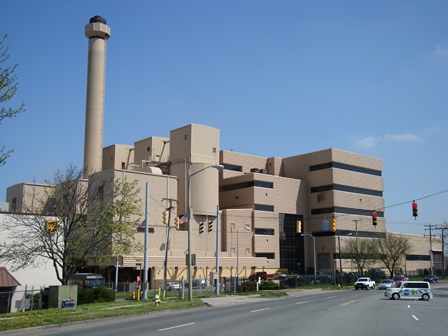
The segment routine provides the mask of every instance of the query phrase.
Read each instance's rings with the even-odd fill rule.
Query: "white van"
[[[415,299],[416,298],[420,298],[423,300],[427,301],[433,297],[433,295],[431,292],[431,288],[429,282],[421,281],[404,281],[399,283],[394,287],[387,289],[385,295],[390,299],[411,298]]]

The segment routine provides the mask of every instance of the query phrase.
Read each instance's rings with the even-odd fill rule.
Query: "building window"
[[[328,162],[330,163],[326,163],[310,166],[309,169],[310,172],[315,171],[332,168],[342,169],[345,170],[357,172],[366,174],[378,176],[382,176],[382,172],[377,170],[362,167],[354,166],[346,164],[335,162]]]
[[[381,191],[368,189],[353,187],[335,184],[331,185],[330,185],[315,187],[310,188],[310,193],[322,192],[327,191],[331,191],[331,190],[348,192],[367,195],[382,197],[383,196],[383,192]]]
[[[254,205],[254,210],[264,211],[273,212],[274,212],[274,206],[269,205],[255,204]]]
[[[260,257],[264,257],[268,259],[275,259],[275,253],[255,253],[255,257],[259,258]]]
[[[371,216],[373,211],[369,210],[357,209],[352,208],[334,207],[330,207],[328,208],[324,208],[312,209],[311,211],[311,215],[318,215],[327,214],[338,213],[356,215]],[[384,212],[380,211],[376,211],[377,215],[377,217],[384,217]]]
[[[241,189],[255,187],[266,188],[273,189],[273,183],[271,182],[259,181],[256,180],[252,181],[240,183],[220,187],[220,191],[228,191]]]
[[[265,235],[274,236],[274,229],[269,229],[255,228],[254,233],[254,234],[259,235]]]
[[[125,162],[122,162],[121,167],[122,165],[122,169],[126,169],[126,166]]]
[[[409,261],[430,261],[430,256],[428,255],[406,255],[406,260]]]
[[[151,146],[147,147],[147,152],[150,152],[151,151],[151,147],[149,147]]]
[[[17,210],[17,198],[15,197],[12,198],[11,207],[11,211],[14,212]]]
[[[242,172],[242,166],[235,165],[229,164],[223,164],[225,170],[237,171]]]

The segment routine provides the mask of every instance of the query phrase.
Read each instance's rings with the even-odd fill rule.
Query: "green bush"
[[[78,291],[78,300],[77,304],[97,303],[100,302],[111,302],[115,301],[116,297],[114,291],[110,289],[101,287],[96,288],[85,289]]]
[[[254,281],[248,281],[243,283],[239,286],[238,287],[238,292],[248,292],[255,291],[256,289],[256,285]]]
[[[277,287],[279,287],[277,283],[270,280],[265,280],[267,281],[262,281],[260,285],[259,286],[259,290],[274,290],[279,288]]]

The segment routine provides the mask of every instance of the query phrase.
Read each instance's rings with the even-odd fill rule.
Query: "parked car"
[[[395,282],[391,279],[385,279],[378,285],[378,289],[381,290],[385,290],[389,288],[391,288],[395,286]]]
[[[406,276],[402,275],[396,275],[393,277],[393,281],[397,284],[404,281],[408,281],[409,280]]]
[[[175,282],[168,282],[166,286],[166,290],[169,291],[180,290],[180,286],[179,283]]]
[[[438,279],[439,280],[437,276],[435,275],[428,275],[424,278],[424,282],[425,281],[432,283],[434,282],[438,283]]]
[[[192,282],[192,287],[193,289],[197,289],[201,288],[201,289],[205,288],[207,284],[206,283],[205,279],[193,279]],[[185,284],[185,288],[189,289],[189,284],[187,281]]]

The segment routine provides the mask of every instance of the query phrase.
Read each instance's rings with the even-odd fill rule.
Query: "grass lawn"
[[[71,322],[126,315],[139,314],[145,314],[165,310],[190,308],[203,306],[204,302],[200,299],[216,295],[213,291],[196,291],[192,301],[188,301],[187,292],[184,299],[179,298],[179,291],[173,292],[166,292],[165,296],[161,295],[161,301],[158,307],[155,303],[154,297],[158,292],[149,292],[148,296],[148,300],[125,300],[130,297],[128,293],[117,293],[117,300],[113,302],[97,303],[77,305],[76,309],[45,309],[4,314],[0,314],[0,331],[13,330],[17,329],[67,323]],[[235,294],[241,296],[258,294],[260,298],[271,298],[285,296],[288,294],[283,290],[265,290],[257,292],[244,292]],[[335,289],[335,286],[313,286],[309,288]],[[228,296],[228,293],[222,293],[221,296]],[[296,290],[302,290],[307,288],[301,288]]]

